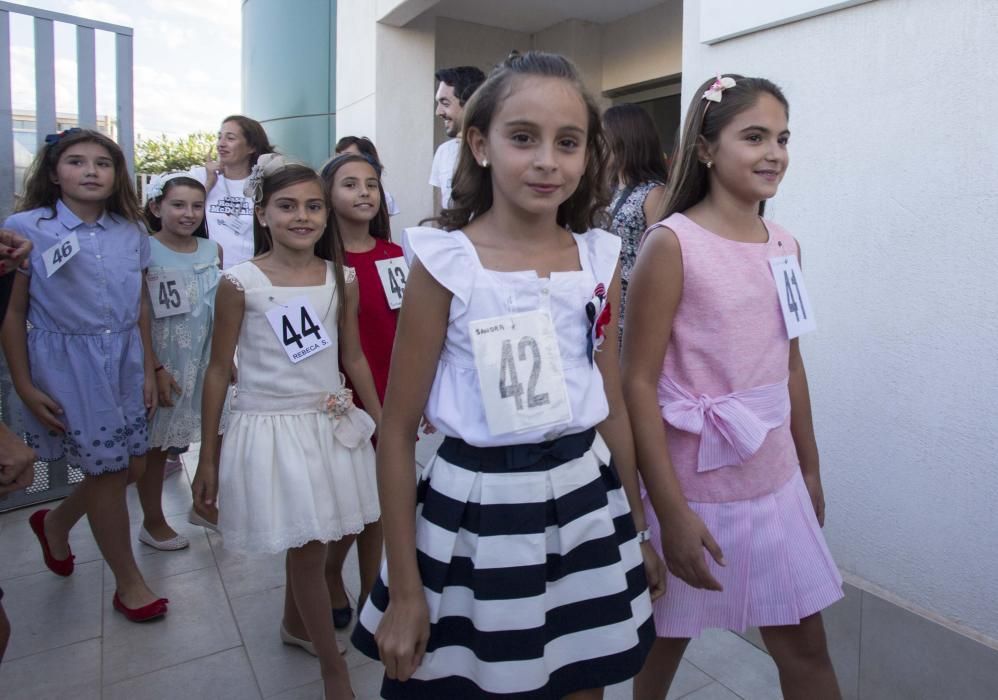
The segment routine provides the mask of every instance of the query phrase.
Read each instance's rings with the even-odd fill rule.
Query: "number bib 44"
[[[529,312],[480,320],[469,324],[472,344],[488,426],[494,436],[521,432],[570,422],[572,414],[554,326],[548,312],[538,310]]]
[[[80,251],[80,246],[77,234],[72,231],[69,235],[59,241],[44,252],[43,257],[47,275],[45,276],[50,277]]]
[[[146,279],[155,318],[163,318],[188,313],[191,309],[187,291],[183,284],[183,276],[177,271],[148,272]]]
[[[332,347],[329,336],[321,322],[321,318],[306,297],[300,296],[290,300],[284,305],[277,306],[265,314],[290,361],[295,364],[322,351]]]
[[[375,262],[385,293],[389,307],[394,310],[400,308],[409,269],[403,256],[394,258],[379,260]]]
[[[816,329],[814,315],[804,283],[802,273],[795,255],[771,258],[769,261],[775,281],[781,309],[787,331],[788,338],[792,339]]]

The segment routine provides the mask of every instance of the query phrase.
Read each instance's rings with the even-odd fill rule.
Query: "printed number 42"
[[[67,241],[53,251],[52,263],[57,264],[62,263],[63,259],[71,255],[73,251],[73,247],[71,241]]]
[[[792,271],[788,272],[784,270],[785,289],[787,298],[787,304],[788,310],[794,314],[796,320],[800,321],[802,315],[806,321],[807,317],[806,310],[802,302],[798,282],[795,273]],[[796,296],[794,291],[796,289]]]
[[[524,387],[518,378],[511,340],[504,340],[502,345],[500,369],[499,388],[501,398],[514,397],[517,410],[523,410],[523,401]],[[525,361],[527,349],[531,351],[533,362],[527,388],[527,406],[532,408],[550,403],[550,399],[547,393],[536,394],[535,391],[541,368],[540,349],[535,339],[529,336],[525,336],[518,342],[518,356],[520,361]]]
[[[287,315],[282,316],[283,337],[283,341],[286,346],[296,343],[299,349],[303,348],[302,340],[304,336],[314,335],[317,340],[322,340],[319,326],[313,322],[304,305],[301,309],[301,316],[300,331],[293,326]]]

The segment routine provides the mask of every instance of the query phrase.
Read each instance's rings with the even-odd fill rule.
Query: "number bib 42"
[[[392,310],[400,308],[409,270],[405,260],[402,256],[397,258],[385,259],[376,261],[376,265],[385,293],[389,306]]]
[[[555,330],[549,314],[540,310],[480,320],[469,324],[472,344],[489,431],[495,436],[526,431],[569,422],[572,416]]]
[[[183,275],[177,271],[148,272],[146,278],[155,318],[163,318],[188,313],[191,309],[187,291],[183,284]]]
[[[265,313],[277,337],[292,363],[297,363],[322,351],[332,347],[329,336],[321,322],[321,318],[306,297],[300,296],[290,300],[284,305],[277,306]]]
[[[816,329],[814,315],[804,283],[802,273],[795,255],[772,258],[769,261],[776,285],[781,309],[787,331],[788,338],[792,339]]]
[[[43,253],[44,262],[46,269],[46,276],[50,277],[80,251],[80,244],[76,233],[73,232],[52,246]]]

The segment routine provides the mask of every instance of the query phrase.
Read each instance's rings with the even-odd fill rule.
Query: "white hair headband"
[[[146,200],[147,202],[158,198],[163,195],[166,183],[174,179],[184,177],[197,180],[189,171],[177,171],[168,173],[157,175],[152,178],[146,189]]]
[[[243,194],[258,204],[263,200],[263,179],[296,162],[276,153],[269,153],[259,156],[244,184]]]

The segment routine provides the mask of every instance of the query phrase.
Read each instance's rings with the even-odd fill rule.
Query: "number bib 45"
[[[550,316],[546,311],[529,312],[480,320],[469,324],[472,344],[488,426],[494,436],[521,432],[570,422],[572,415],[555,330]]]
[[[177,271],[163,271],[161,272],[149,272],[146,277],[147,284],[154,314],[156,318],[163,318],[188,313],[191,309],[187,291],[183,284],[183,276]]]
[[[403,256],[394,258],[379,260],[375,262],[385,293],[389,307],[394,310],[400,308],[409,269]]]
[[[802,273],[795,255],[772,258],[769,261],[775,281],[781,309],[787,331],[788,338],[792,339],[816,329],[814,315],[804,283]]]
[[[329,336],[321,322],[321,318],[316,312],[307,297],[301,296],[290,300],[284,305],[277,306],[265,314],[290,361],[295,364],[322,351],[333,347]]]

